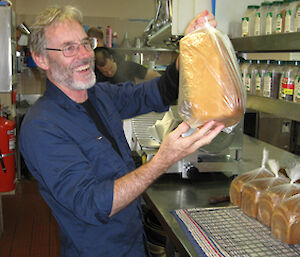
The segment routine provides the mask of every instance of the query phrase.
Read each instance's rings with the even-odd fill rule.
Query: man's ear
[[[37,54],[33,52],[32,55],[33,58],[38,67],[44,70],[48,70],[49,66],[48,65],[48,58],[42,54],[38,55]]]

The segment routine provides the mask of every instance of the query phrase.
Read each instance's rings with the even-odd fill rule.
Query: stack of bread
[[[268,160],[268,152],[265,148],[263,151],[263,155],[261,167],[260,167],[256,169],[242,174],[236,177],[232,182],[230,188],[230,193],[229,191],[230,199],[231,203],[237,206],[241,206],[241,200],[243,188],[246,183],[255,179],[262,178],[270,177],[274,177],[274,175],[267,167],[266,169],[266,164]]]
[[[290,181],[286,178],[278,174],[280,168],[278,162],[274,160],[268,160],[268,164],[269,166],[271,171],[273,172],[274,176],[265,178],[257,178],[246,183],[243,188],[242,193],[242,198],[241,207],[242,211],[248,215],[249,216],[255,218],[257,217],[258,209],[258,202],[262,193],[271,188],[275,186],[285,184],[289,182]]]
[[[269,188],[269,189],[262,193],[257,205],[258,205],[258,212],[257,219],[262,223],[268,226],[272,225],[271,224],[271,218],[274,210],[277,205],[282,201],[292,196],[300,193],[300,184],[296,182],[300,176],[300,163],[291,169],[288,169],[287,173],[289,178],[290,178],[290,182]]]
[[[235,52],[227,35],[210,26],[204,26],[204,27],[185,36],[180,41],[179,85],[178,112],[182,119],[188,123],[191,128],[196,128],[209,121],[214,120],[224,123],[226,127],[231,127],[238,123],[243,116],[245,109],[246,98],[245,89],[242,83],[240,72]]]
[[[230,187],[230,199],[233,204],[240,206],[243,212],[249,216],[257,219],[262,223],[271,227],[271,232],[272,236],[279,239],[283,242],[289,244],[300,244],[300,185],[299,181],[300,177],[300,163],[291,168],[286,170],[287,177],[280,173],[280,167],[278,162],[274,160],[268,160],[267,156],[267,152],[264,148],[264,156],[261,168],[253,171],[242,174],[234,179]],[[265,167],[266,162],[268,163],[269,169]]]

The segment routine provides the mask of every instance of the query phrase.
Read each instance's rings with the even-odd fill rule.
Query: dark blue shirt
[[[144,256],[142,216],[139,198],[118,213],[109,218],[112,206],[114,181],[120,177],[135,169],[130,150],[123,131],[122,120],[152,111],[162,112],[168,110],[168,106],[164,104],[161,95],[162,89],[159,89],[159,77],[152,81],[134,85],[128,82],[117,86],[106,83],[101,83],[88,90],[88,97],[91,102],[98,112],[105,126],[117,143],[121,154],[116,153],[111,144],[99,131],[83,106],[73,101],[48,80],[45,93],[30,109],[23,120],[20,135],[20,149],[27,166],[39,183],[40,192],[50,207],[59,225],[61,240],[61,257],[67,257],[128,256],[137,257]],[[163,78],[161,81],[169,79]]]

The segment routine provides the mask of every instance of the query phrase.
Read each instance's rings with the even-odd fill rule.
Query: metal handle
[[[3,158],[2,153],[0,148],[0,161],[3,172],[6,173],[6,169]]]

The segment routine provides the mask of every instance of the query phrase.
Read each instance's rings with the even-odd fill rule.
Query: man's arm
[[[189,129],[189,126],[184,122],[176,129],[166,137],[157,153],[149,162],[135,170],[118,179],[114,182],[113,199],[112,209],[110,215],[111,216],[115,214],[131,203],[133,201],[147,189],[156,179],[167,171],[170,166],[186,156],[192,153],[202,146],[208,144],[217,136],[224,126],[213,121],[206,124],[201,128],[197,128],[196,132],[190,136],[186,137],[180,136]]]
[[[136,76],[135,81],[137,84],[143,81],[148,81],[154,79],[156,77],[162,76],[161,75],[161,74],[151,69],[147,69],[145,76],[143,79],[141,79],[137,77]]]

